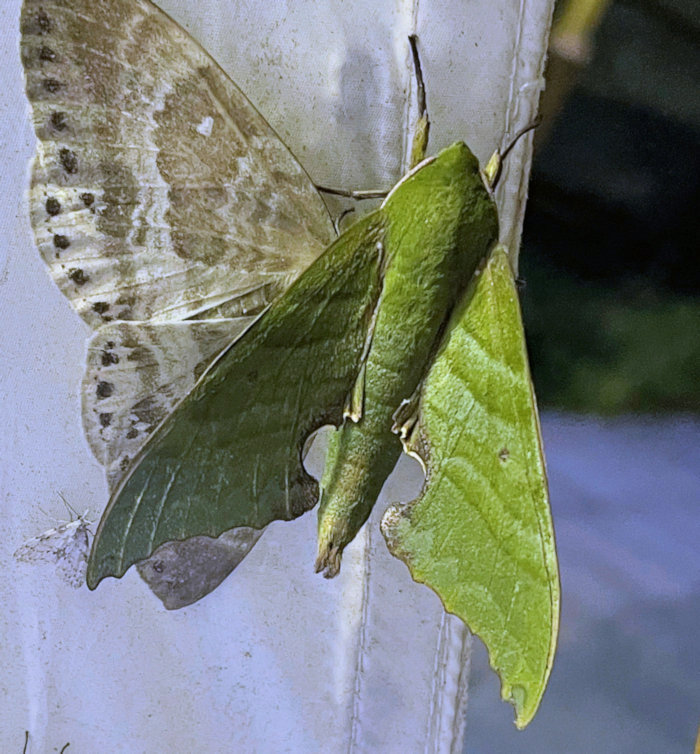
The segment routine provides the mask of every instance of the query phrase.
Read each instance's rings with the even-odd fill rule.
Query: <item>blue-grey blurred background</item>
[[[559,652],[540,712],[526,732],[514,730],[510,709],[498,701],[498,682],[479,643],[474,654],[466,746],[470,754],[513,752],[545,754],[686,754],[692,752],[700,720],[700,512],[700,2],[694,0],[572,0],[559,3],[553,27],[543,125],[538,134],[521,258],[522,295],[533,373],[541,407],[561,570],[563,601]]]

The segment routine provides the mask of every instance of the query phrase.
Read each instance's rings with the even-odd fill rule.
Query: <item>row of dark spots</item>
[[[78,169],[78,162],[77,157],[73,151],[67,148],[62,148],[59,152],[59,159],[64,171],[69,174],[75,174]],[[54,234],[53,243],[56,250],[57,259],[61,252],[70,246],[70,240],[65,234]],[[45,207],[48,216],[57,216],[61,210],[61,203],[54,197],[49,197],[46,202]],[[82,285],[86,283],[88,278],[82,270],[75,268],[69,271],[68,276],[76,285]],[[53,112],[50,119],[53,126],[58,130],[62,130],[66,127],[65,113]]]
[[[71,243],[69,237],[63,234],[57,233],[53,235],[53,244],[56,251],[56,258],[59,258],[60,252],[65,250],[70,247]],[[71,268],[68,273],[68,278],[77,286],[83,286],[88,282],[89,277],[81,268]],[[58,215],[61,211],[61,203],[54,197],[49,197],[46,201],[45,207],[47,214],[51,217]],[[90,207],[94,202],[94,195],[88,192],[84,192],[81,196],[81,198],[86,207]]]
[[[114,384],[101,379],[96,386],[96,394],[98,401],[110,397],[114,391]],[[101,358],[103,366],[108,366],[109,364],[118,362],[118,356],[112,353],[108,350],[103,350]],[[113,415],[111,412],[102,412],[97,415],[102,428],[108,427],[111,423]],[[113,343],[108,343],[107,346],[113,345]]]
[[[37,12],[35,17],[39,35],[43,36],[51,32],[53,25],[51,19],[45,11],[42,9]],[[39,49],[38,56],[41,62],[55,62],[57,57],[56,53],[51,47],[43,43]],[[62,86],[62,82],[52,77],[48,77],[43,80],[43,86],[44,90],[51,94],[55,94]]]
[[[61,211],[61,205],[58,199],[54,197],[49,197],[46,201],[45,207],[46,211],[49,216],[57,216]],[[80,198],[86,208],[90,208],[94,205],[95,198],[93,194],[89,192],[84,192],[80,194]]]
[[[101,355],[101,361],[103,366],[107,366],[119,363],[119,358],[117,354],[113,353],[115,342],[110,340],[106,342]],[[106,381],[99,381],[96,387],[96,392],[98,399],[109,397],[113,394],[114,388],[113,384]],[[99,420],[102,427],[107,428],[111,423],[113,415],[112,413],[105,412],[99,414]],[[103,302],[98,302],[92,306],[95,311],[103,305],[108,309],[109,305]]]
[[[59,158],[65,172],[71,174],[77,171],[77,157],[71,150],[64,148],[59,153]],[[48,34],[52,28],[52,21],[44,10],[40,8],[35,17],[39,34]],[[53,243],[56,250],[56,257],[64,250],[70,246],[70,239],[64,234],[54,234]],[[65,113],[56,111],[51,114],[50,119],[51,126],[58,131],[63,130],[66,126],[66,118]],[[39,57],[41,61],[54,62],[56,58],[55,50],[43,43],[39,51]],[[49,216],[57,216],[61,210],[61,203],[54,197],[49,197],[46,202],[46,211]],[[48,76],[43,82],[44,89],[50,93],[55,93],[61,88],[61,82],[54,78]],[[79,285],[87,281],[83,271],[75,269],[69,272],[69,278]]]
[[[75,174],[78,170],[78,160],[76,154],[68,148],[62,148],[59,152],[59,157],[63,170],[68,174]],[[51,19],[44,10],[40,8],[35,17],[39,35],[49,34],[53,26]],[[90,278],[81,268],[71,268],[68,272],[68,278],[77,286],[84,286]],[[65,112],[53,111],[50,117],[50,126],[57,131],[63,131],[67,125]],[[70,245],[70,240],[65,234],[54,234],[53,242],[58,258],[60,251],[67,249]],[[57,56],[54,50],[44,43],[39,50],[39,57],[42,62],[54,62]],[[43,80],[43,88],[49,93],[54,94],[62,87],[62,83],[54,77],[48,77]],[[61,210],[60,202],[54,197],[49,197],[46,202],[46,211],[49,216],[57,216]],[[81,198],[87,208],[94,204],[94,196],[88,192],[81,194]]]

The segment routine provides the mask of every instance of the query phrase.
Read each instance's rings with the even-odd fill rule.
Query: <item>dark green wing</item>
[[[87,583],[93,589],[106,575],[120,576],[134,563],[148,557],[161,543],[202,535],[217,536],[230,528],[245,526],[260,528],[277,519],[291,520],[316,505],[318,485],[304,470],[301,459],[303,446],[310,433],[325,423],[341,424],[344,405],[358,374],[365,338],[381,285],[382,230],[378,213],[373,213],[344,233],[239,340],[222,354],[168,419],[156,430],[109,503],[96,534],[88,566]]]
[[[421,392],[417,414],[400,427],[406,451],[419,457],[426,469],[426,482],[420,497],[407,505],[391,507],[384,515],[382,528],[392,553],[406,562],[414,579],[431,587],[440,596],[447,610],[461,617],[488,647],[491,664],[501,677],[503,697],[515,704],[517,727],[524,727],[536,712],[549,676],[557,637],[559,610],[559,587],[557,563],[537,411],[530,379],[518,299],[505,250],[497,247],[449,322],[447,332]]]

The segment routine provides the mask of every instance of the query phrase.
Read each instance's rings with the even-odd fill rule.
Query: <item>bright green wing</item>
[[[506,252],[498,247],[452,317],[443,342],[424,384],[416,415],[401,426],[406,451],[421,458],[426,470],[426,482],[420,498],[406,505],[393,506],[386,512],[381,526],[392,553],[406,562],[414,579],[431,587],[440,597],[448,611],[458,615],[486,643],[492,665],[502,679],[502,697],[515,704],[517,727],[525,727],[538,708],[551,668],[557,637],[559,609],[558,571],[538,417],[529,372],[518,300]]]
[[[161,543],[203,535],[214,537],[237,526],[261,528],[276,519],[293,519],[315,505],[318,495],[318,484],[305,472],[301,460],[303,446],[310,433],[325,423],[341,424],[344,406],[359,370],[368,327],[378,298],[381,282],[382,234],[378,213],[372,213],[343,234],[250,329],[218,358],[189,394],[155,432],[112,497],[95,536],[87,573],[87,584],[93,589],[105,575],[120,576],[134,563],[148,557]]]

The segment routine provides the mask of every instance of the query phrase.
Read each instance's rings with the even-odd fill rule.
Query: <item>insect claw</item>
[[[340,572],[341,556],[341,548],[337,545],[329,545],[322,550],[316,559],[315,568],[316,573],[323,573],[324,578],[330,579],[336,576]]]

